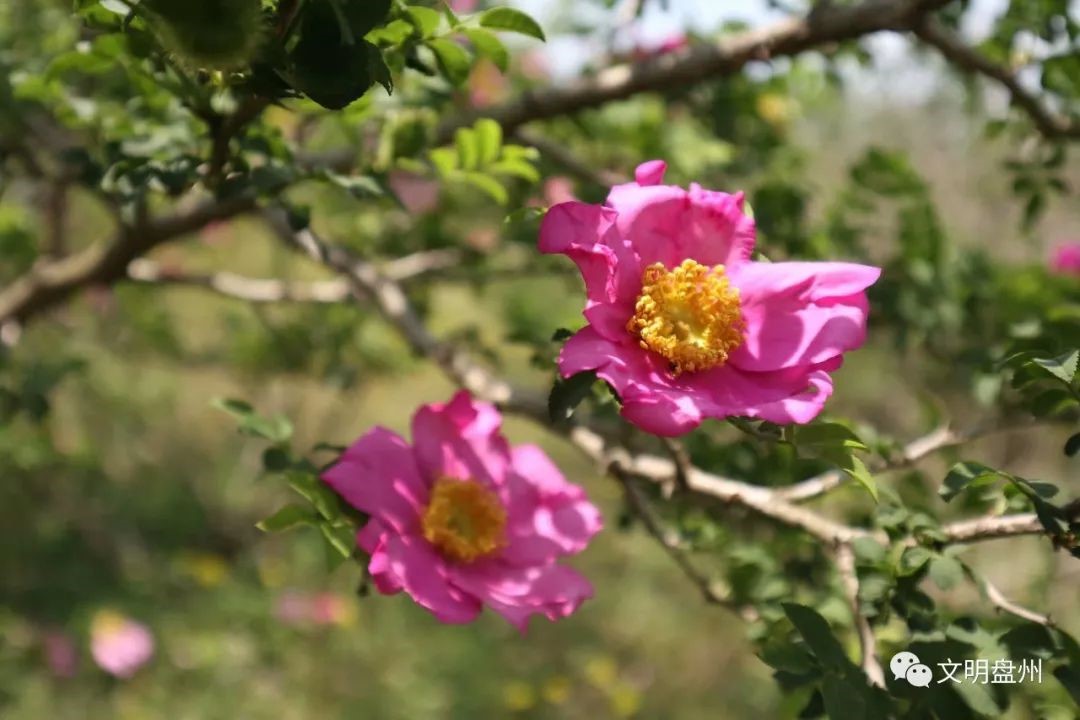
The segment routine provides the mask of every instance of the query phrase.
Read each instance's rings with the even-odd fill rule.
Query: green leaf
[[[338,520],[341,516],[341,502],[336,494],[316,476],[305,472],[296,471],[288,474],[288,483],[293,490],[309,501],[320,515],[330,521]]]
[[[957,585],[964,578],[964,571],[962,563],[955,558],[944,555],[934,555],[929,562],[928,575],[932,582],[943,590],[949,590]]]
[[[264,451],[262,459],[264,470],[268,472],[280,472],[286,469],[292,465],[292,460],[287,450],[276,446],[272,446]]]
[[[478,172],[463,172],[456,174],[460,179],[478,188],[487,194],[496,202],[501,205],[505,205],[509,199],[508,193],[499,181],[489,175]]]
[[[426,42],[434,53],[444,73],[449,81],[456,86],[463,84],[467,79],[471,68],[471,58],[468,52],[455,42],[443,39],[433,39]]]
[[[1030,411],[1037,417],[1046,417],[1055,415],[1068,409],[1078,403],[1069,390],[1055,387],[1043,391],[1030,402]]]
[[[476,170],[479,165],[480,153],[479,141],[476,132],[471,128],[459,128],[455,134],[455,142],[458,158],[457,166],[464,170]]]
[[[264,532],[274,533],[281,532],[303,525],[311,525],[316,521],[316,517],[309,509],[296,504],[288,504],[277,511],[272,515],[257,523],[256,527]]]
[[[845,678],[829,673],[824,678],[821,688],[826,715],[832,720],[869,720],[867,704],[862,689],[850,682]]]
[[[330,546],[343,558],[347,559],[351,556],[355,548],[355,532],[350,526],[338,526],[332,525],[328,522],[323,522],[319,524],[320,530]]]
[[[505,46],[499,38],[491,32],[478,28],[463,28],[462,32],[470,41],[477,54],[492,61],[500,71],[506,72],[509,65],[509,54]]]
[[[1080,669],[1069,665],[1062,665],[1053,670],[1053,675],[1067,691],[1072,698],[1074,702],[1080,705]]]
[[[363,37],[384,19],[390,7],[390,0],[337,0],[335,4],[328,2],[308,2],[304,6],[299,24],[299,40],[289,54],[287,78],[294,88],[327,109],[340,109],[362,96],[377,79],[389,87],[388,76],[379,48],[366,40],[358,40],[353,43],[343,42],[340,29],[340,22],[346,23],[354,39]]]
[[[508,7],[498,7],[485,11],[480,17],[480,25],[487,28],[509,31],[525,35],[544,41],[546,40],[543,30],[535,20],[524,12]]]
[[[793,603],[782,603],[783,610],[809,648],[825,668],[838,671],[846,671],[853,665],[844,652],[842,647],[832,632],[826,620],[816,611],[809,607]]]
[[[918,546],[905,549],[901,557],[898,569],[898,573],[903,576],[909,576],[915,574],[924,567],[929,560],[933,557],[933,553],[925,547]]]
[[[406,11],[409,20],[418,30],[422,38],[428,38],[432,36],[439,27],[441,17],[439,12],[433,9],[421,6],[409,6]]]
[[[811,446],[836,446],[862,450],[866,450],[867,446],[852,430],[843,424],[832,422],[821,422],[796,427],[793,440],[796,445]]]
[[[939,491],[939,495],[947,502],[951,500],[966,489],[986,486],[1003,476],[998,471],[976,462],[960,462],[953,466],[946,476]]]
[[[495,120],[487,118],[476,121],[474,128],[480,166],[486,166],[498,159],[502,148],[503,131],[501,125]]]
[[[1031,363],[1043,369],[1067,385],[1071,383],[1076,375],[1078,364],[1080,360],[1080,350],[1074,350],[1074,351],[1063,354],[1054,358],[1034,358]]]
[[[487,167],[488,171],[496,174],[517,177],[529,182],[534,183],[538,182],[541,178],[539,171],[533,165],[526,161],[520,159],[506,158],[493,163]]]
[[[569,419],[578,405],[590,394],[593,383],[597,380],[595,371],[587,371],[576,374],[565,380],[557,379],[553,386],[548,399],[548,408],[549,416],[553,422],[561,422]]]

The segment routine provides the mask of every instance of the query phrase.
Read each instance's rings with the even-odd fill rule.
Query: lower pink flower
[[[868,307],[865,289],[879,278],[879,268],[843,262],[755,262],[750,260],[755,241],[754,221],[743,212],[743,196],[706,190],[694,183],[689,189],[661,184],[666,165],[659,160],[640,165],[634,182],[613,187],[604,206],[570,202],[551,207],[540,228],[540,251],[565,254],[578,265],[586,284],[585,326],[563,346],[558,363],[563,377],[591,370],[612,385],[621,399],[623,417],[651,433],[668,436],[687,433],[708,417],[748,416],[778,423],[807,423],[819,413],[833,389],[830,373],[841,365],[843,353],[861,346],[865,339]]]
[[[95,662],[101,669],[118,678],[130,678],[153,657],[155,646],[153,637],[149,629],[144,625],[112,611],[101,611],[94,616],[91,626],[91,654]]]
[[[579,486],[568,483],[541,449],[531,444],[511,448],[501,433],[501,415],[492,405],[475,401],[467,392],[458,392],[449,403],[422,406],[412,418],[413,445],[391,431],[377,426],[349,447],[337,463],[322,478],[351,505],[371,516],[356,540],[371,556],[369,568],[375,587],[385,595],[404,591],[444,623],[468,623],[475,618],[486,605],[524,632],[531,616],[539,613],[553,620],[569,615],[594,593],[588,580],[556,560],[582,551],[602,526],[600,514]]]
[[[1080,275],[1080,241],[1063,242],[1053,249],[1050,261],[1050,266],[1051,270],[1059,274],[1074,275]]]

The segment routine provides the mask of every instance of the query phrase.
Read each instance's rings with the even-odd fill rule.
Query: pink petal
[[[510,461],[508,444],[500,433],[502,418],[497,409],[491,404],[475,401],[466,391],[459,391],[448,403],[424,405],[413,415],[412,430],[416,457],[423,475],[433,479],[441,476],[462,479],[475,479],[495,488],[502,485]]]
[[[567,202],[552,207],[545,216],[540,229],[539,246],[540,252],[564,254],[577,264],[584,280],[588,302],[585,315],[606,334],[613,335],[623,331],[626,320],[631,313],[641,286],[641,270],[633,253],[616,231],[614,212],[608,208],[576,202]]]
[[[746,263],[732,272],[732,281],[740,290],[743,318],[747,325],[744,342],[731,356],[731,363],[745,370],[765,371],[819,363],[861,346],[865,341],[868,306],[864,290],[879,277],[879,268],[847,263]]]
[[[809,376],[810,390],[781,400],[747,409],[746,415],[779,424],[794,423],[804,424],[813,420],[820,412],[833,391],[833,382],[828,373],[822,370],[815,370]]]
[[[494,561],[451,568],[452,582],[467,592],[481,599],[485,605],[502,615],[523,633],[526,629],[531,615],[541,614],[553,620],[569,616],[586,600],[593,596],[593,589],[588,580],[571,568],[554,564],[536,567],[513,567]]]
[[[586,499],[583,489],[567,482],[558,469],[540,448],[532,445],[515,447],[512,453],[513,470],[509,476],[510,499],[508,505],[509,523],[508,527],[509,543],[500,557],[513,565],[543,565],[561,555],[575,554],[581,551],[603,526],[598,508]]]
[[[418,471],[413,451],[400,436],[385,428],[376,427],[363,436],[347,449],[339,462],[322,474],[322,479],[353,507],[382,520],[399,532],[408,532],[416,529],[421,509],[428,501],[428,490]]]
[[[420,605],[428,610],[442,622],[455,624],[468,623],[475,619],[481,609],[480,601],[451,586],[447,579],[447,565],[423,539],[398,536],[390,536],[385,547],[385,562],[385,572],[379,573],[389,576],[382,580],[392,587],[402,587]]]
[[[651,160],[638,165],[635,171],[635,180],[638,185],[645,186],[659,185],[662,181],[667,168],[666,162],[662,160]]]
[[[818,365],[810,365],[765,372],[748,372],[729,364],[706,371],[673,376],[663,358],[629,341],[622,344],[611,342],[586,326],[564,345],[559,360],[560,371],[565,377],[587,369],[595,369],[598,376],[611,384],[622,401],[621,413],[627,420],[650,433],[665,436],[676,436],[691,431],[706,418],[783,416],[804,417],[812,410],[815,416],[828,395],[827,391],[812,397],[806,393],[817,370],[827,371],[837,367],[839,357]],[[831,383],[825,390],[831,391]]]
[[[641,186],[635,182],[612,187],[606,204],[617,211],[617,229],[639,257],[642,268],[659,261],[669,270],[689,258],[708,266],[720,264],[731,267],[749,260],[755,241],[755,228],[753,220],[743,212],[743,195],[704,190],[694,183],[688,191],[676,186],[664,185]]]

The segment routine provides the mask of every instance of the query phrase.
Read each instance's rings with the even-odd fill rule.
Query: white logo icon
[[[890,662],[890,668],[896,680],[905,680],[915,687],[926,687],[930,685],[933,675],[929,666],[923,664],[915,654],[906,650],[893,656]]]

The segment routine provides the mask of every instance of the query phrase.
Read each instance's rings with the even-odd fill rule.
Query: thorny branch
[[[1028,115],[1039,132],[1049,139],[1080,139],[1080,120],[1056,113],[1048,108],[1040,98],[1023,87],[1013,69],[995,63],[967,45],[946,27],[930,18],[925,18],[914,27],[915,34],[924,42],[934,47],[951,63],[966,72],[984,76],[1000,84],[1010,93],[1013,103]]]

